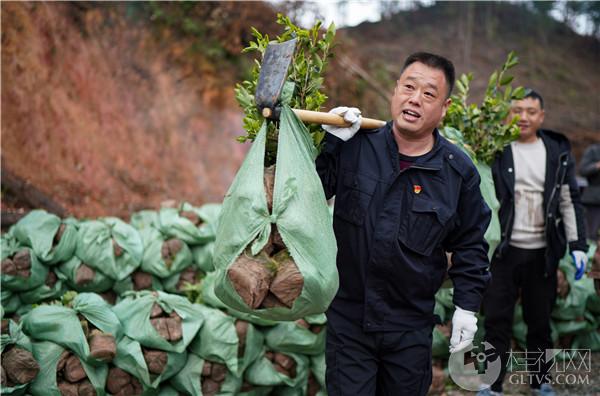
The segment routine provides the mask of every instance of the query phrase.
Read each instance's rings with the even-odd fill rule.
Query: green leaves
[[[444,126],[452,127],[462,132],[464,141],[475,154],[476,159],[490,165],[498,152],[502,151],[505,146],[519,137],[519,130],[517,125],[518,117],[509,120],[510,108],[511,101],[523,98],[526,90],[520,86],[514,89],[509,85],[515,78],[506,72],[518,64],[518,59],[514,52],[510,52],[500,70],[496,70],[490,76],[483,101],[481,105],[467,104],[470,83],[473,78],[472,72],[461,76],[455,83],[458,93],[452,96],[452,102],[443,121]]]
[[[324,32],[321,28],[323,23],[319,20],[309,29],[304,29],[293,24],[289,17],[278,14],[277,23],[283,27],[283,33],[274,39],[278,42],[283,42],[297,37],[296,49],[288,73],[287,81],[294,84],[295,88],[290,101],[290,106],[294,108],[319,111],[328,97],[322,92],[324,80],[322,76],[331,54],[335,33],[335,25],[331,24]],[[246,135],[238,137],[239,142],[253,141],[263,122],[263,118],[256,108],[254,97],[260,71],[260,61],[255,59],[255,64],[251,72],[250,78],[236,85],[235,92],[236,99],[244,111],[245,115],[243,122]],[[275,162],[277,145],[277,122],[270,120],[269,124],[266,160],[266,167]],[[270,40],[268,36],[261,33],[256,28],[251,28],[254,39],[242,52],[258,52],[262,57]],[[307,125],[315,146],[319,147],[324,135],[319,125]]]

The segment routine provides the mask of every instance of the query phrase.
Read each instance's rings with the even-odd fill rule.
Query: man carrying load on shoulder
[[[432,376],[431,358],[434,300],[447,272],[453,281],[455,310],[450,351],[465,349],[471,342],[477,329],[475,313],[479,308],[483,293],[489,281],[487,245],[484,235],[490,221],[490,212],[479,190],[480,178],[471,160],[459,149],[440,135],[437,128],[449,105],[455,75],[452,63],[443,57],[426,53],[416,53],[407,58],[396,86],[391,104],[392,121],[377,130],[360,130],[360,113],[357,109],[339,108],[332,110],[353,124],[350,128],[324,127],[327,131],[325,146],[316,162],[327,199],[336,196],[333,225],[338,245],[337,263],[340,279],[339,290],[327,313],[328,320],[326,354],[328,395],[426,395]],[[453,253],[453,264],[448,271],[445,251]]]

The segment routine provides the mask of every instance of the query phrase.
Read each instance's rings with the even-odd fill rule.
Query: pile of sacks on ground
[[[88,220],[63,219],[39,210],[31,212],[2,236],[1,296],[2,300],[2,374],[1,393],[13,395],[257,395],[325,395],[325,315],[314,315],[295,321],[271,321],[228,308],[214,295],[218,277],[213,267],[213,247],[220,206],[212,204],[197,208],[184,203],[181,207],[139,212],[133,215],[129,224],[115,218]],[[553,335],[557,347],[600,350],[600,301],[590,278],[574,282],[572,264],[567,257],[560,263],[557,304],[553,313]],[[443,323],[435,327],[433,335],[434,379],[431,392],[442,391],[447,380],[448,345],[453,311],[452,288],[444,288],[436,295],[436,311]],[[513,349],[524,348],[526,330],[518,304],[515,314]],[[484,317],[480,317],[477,339],[482,340]]]
[[[324,358],[325,316],[321,314],[290,322],[269,321],[225,308],[213,293],[216,276],[212,266],[212,251],[220,205],[208,205],[198,208],[183,203],[182,207],[140,212],[133,215],[129,224],[115,218],[79,221],[72,219],[64,220],[40,210],[32,211],[2,236],[2,336],[1,393],[13,395],[316,395],[324,395],[325,362]]]

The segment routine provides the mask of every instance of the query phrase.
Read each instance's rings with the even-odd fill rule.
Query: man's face
[[[540,101],[536,98],[529,97],[521,100],[516,100],[512,102],[510,112],[511,118],[518,115],[520,118],[517,125],[519,126],[520,132],[519,141],[526,142],[534,141],[536,138],[536,132],[542,125],[544,118],[544,111],[541,107]]]
[[[432,68],[420,62],[415,62],[408,66],[401,75],[397,83],[391,103],[391,109],[394,131],[408,138],[419,138],[431,133],[437,127],[444,116],[451,100],[447,97],[448,86],[442,70]]]

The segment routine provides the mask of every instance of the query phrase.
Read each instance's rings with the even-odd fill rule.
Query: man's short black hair
[[[524,95],[523,99],[529,98],[536,99],[538,100],[540,104],[540,107],[543,111],[544,107],[544,102],[542,97],[539,93],[534,90],[530,88],[527,88],[526,90],[525,97]]]
[[[453,63],[449,60],[441,56],[425,52],[417,52],[409,56],[406,60],[401,71],[401,74],[410,65],[416,62],[422,63],[432,68],[443,71],[448,87],[447,97],[450,97],[455,81],[455,71]]]

